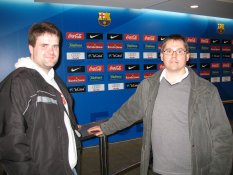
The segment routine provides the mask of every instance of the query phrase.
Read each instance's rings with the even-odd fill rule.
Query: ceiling
[[[216,17],[227,18],[233,19],[233,0],[33,0],[36,2],[62,3],[69,4],[89,5],[94,6],[118,7],[123,8],[145,9],[150,9],[168,11],[185,13],[201,15],[208,16]],[[191,9],[190,6],[194,4],[198,4],[199,8],[195,9]]]

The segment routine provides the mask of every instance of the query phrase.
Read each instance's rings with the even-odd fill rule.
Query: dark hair
[[[37,23],[32,25],[28,33],[28,44],[34,47],[36,43],[37,37],[40,36],[45,33],[49,33],[57,35],[60,41],[60,39],[61,35],[59,30],[55,25],[50,22],[40,22],[42,23]]]
[[[164,49],[166,45],[167,41],[172,40],[182,40],[184,43],[185,48],[188,54],[189,50],[189,47],[187,41],[187,39],[181,35],[179,34],[173,34],[168,36],[167,36],[163,42],[162,46],[161,47],[161,51],[164,51]]]

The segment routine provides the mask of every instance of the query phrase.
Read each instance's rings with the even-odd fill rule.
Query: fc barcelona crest
[[[218,26],[217,30],[219,34],[223,34],[224,32],[224,24],[218,24]]]
[[[98,21],[100,25],[105,27],[110,25],[111,21],[110,14],[109,12],[99,12]]]

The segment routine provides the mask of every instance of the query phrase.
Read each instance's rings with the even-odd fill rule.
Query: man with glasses
[[[149,170],[149,174],[174,175],[226,175],[230,174],[232,162],[232,152],[233,146],[232,131],[220,97],[217,88],[207,80],[197,76],[194,71],[186,66],[186,63],[189,59],[188,45],[185,38],[180,35],[175,34],[167,37],[164,42],[161,49],[161,60],[163,61],[165,68],[149,78],[142,81],[133,95],[108,121],[98,126],[94,126],[87,131],[98,136],[103,134],[108,135],[125,128],[140,120],[143,120],[144,130],[142,141],[142,148],[140,174],[147,175]],[[153,160],[150,167],[150,159],[153,155]]]

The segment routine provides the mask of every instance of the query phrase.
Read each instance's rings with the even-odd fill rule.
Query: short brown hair
[[[40,22],[42,23],[37,23],[33,24],[28,33],[28,44],[34,47],[36,43],[37,37],[45,33],[49,33],[57,35],[60,41],[61,34],[59,30],[53,23],[49,22]]]
[[[185,43],[184,44],[187,54],[189,51],[189,47],[187,41],[187,39],[181,35],[179,34],[173,34],[168,36],[167,36],[163,42],[162,46],[161,47],[161,51],[164,51],[164,49],[166,45],[167,41],[172,40],[181,40]]]

